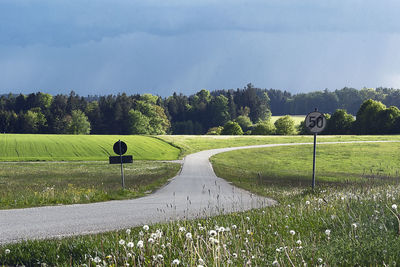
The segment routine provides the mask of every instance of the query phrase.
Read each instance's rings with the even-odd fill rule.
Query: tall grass
[[[0,209],[17,208],[62,204],[86,203],[104,201],[116,199],[125,199],[139,197],[151,192],[165,184],[169,178],[175,176],[180,168],[180,164],[163,162],[136,161],[132,164],[125,164],[124,168],[125,180],[125,190],[122,190],[121,184],[120,165],[111,165],[106,162],[72,162],[54,163],[48,162],[26,163],[0,163]]]

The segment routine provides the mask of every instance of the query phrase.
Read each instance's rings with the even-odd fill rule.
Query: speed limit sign
[[[326,120],[325,116],[321,113],[317,111],[316,111],[309,113],[306,117],[305,124],[308,129],[313,133],[319,133],[323,131],[326,126]]]

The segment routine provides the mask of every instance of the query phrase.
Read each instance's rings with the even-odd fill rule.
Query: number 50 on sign
[[[325,116],[321,113],[316,111],[309,113],[306,118],[305,123],[306,127],[310,130],[311,133],[319,133],[323,131],[326,126],[326,120]]]

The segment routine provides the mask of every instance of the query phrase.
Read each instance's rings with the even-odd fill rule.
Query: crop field
[[[22,134],[0,134],[0,161],[106,161],[110,155],[115,155],[112,148],[114,143],[120,139],[126,143],[128,147],[127,155],[133,155],[134,160],[173,160],[177,158],[180,152],[178,149],[156,138],[145,136],[122,136],[100,135],[44,135]]]
[[[8,163],[0,163],[0,209],[20,208],[49,205],[66,204],[87,203],[119,199],[128,199],[143,196],[151,192],[165,184],[170,178],[176,175],[180,168],[180,164],[174,163],[147,161],[136,161],[132,164],[125,164],[124,168],[125,180],[125,190],[121,190],[120,165],[111,165],[106,162],[66,162],[54,163],[50,162]]]
[[[317,189],[313,192],[309,189],[311,162],[310,146],[300,146],[244,150],[220,154],[212,158],[214,169],[219,176],[258,194],[275,198],[280,202],[276,206],[244,212],[189,221],[185,220],[162,224],[149,225],[118,231],[59,239],[28,241],[0,246],[0,265],[26,265],[45,264],[63,266],[165,266],[340,266],[397,266],[400,261],[400,223],[399,219],[400,189],[397,169],[400,144],[396,143],[373,144],[319,145],[317,157]],[[279,156],[289,158],[280,160]],[[295,177],[296,172],[300,178]]]

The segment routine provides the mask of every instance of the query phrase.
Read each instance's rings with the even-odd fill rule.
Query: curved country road
[[[220,153],[239,149],[301,145],[309,145],[313,143],[290,143],[288,144],[274,144],[216,149],[199,152],[189,155],[184,159],[183,166],[180,173],[168,184],[151,195],[137,199],[73,205],[55,206],[10,210],[0,210],[0,244],[15,242],[28,239],[37,239],[58,237],[101,232],[178,219],[202,217],[224,213],[262,207],[275,204],[275,200],[257,196],[246,191],[233,186],[224,180],[216,176],[209,161],[210,156]],[[357,143],[359,142],[327,142],[322,144]]]

